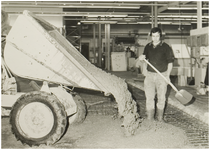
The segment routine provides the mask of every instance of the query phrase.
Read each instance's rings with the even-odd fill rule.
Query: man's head
[[[152,40],[154,44],[157,43],[159,43],[160,39],[162,36],[162,32],[160,28],[156,27],[152,28],[150,32],[150,36],[152,36]]]
[[[161,38],[162,36],[162,30],[160,28],[156,27],[152,28],[150,32],[150,36],[152,36],[152,33],[154,33],[158,32],[160,35]]]

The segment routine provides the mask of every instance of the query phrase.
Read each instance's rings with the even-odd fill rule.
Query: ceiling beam
[[[162,12],[168,9],[168,7],[175,6],[185,5],[186,4],[190,2],[191,1],[183,1],[182,3],[178,2],[173,2],[169,3],[165,6],[161,7],[158,8],[157,13],[159,15],[161,14],[159,13],[164,14],[160,12]],[[145,15],[142,19],[144,20],[144,19],[149,17],[151,14],[147,14],[149,15]],[[189,16],[194,16],[192,14]],[[197,15],[195,14],[194,14],[195,16]],[[182,15],[183,17],[183,12]],[[173,17],[172,15],[171,17]],[[171,13],[170,14],[171,16]],[[177,16],[177,13],[176,14]]]
[[[26,5],[18,5],[20,6],[16,5],[4,5],[1,7],[9,7],[7,8],[12,7],[25,7],[29,8],[27,7],[43,8],[98,8],[98,9],[102,8],[106,8],[119,9],[140,9],[140,6],[103,6],[105,5],[97,6],[92,5],[94,6],[88,6],[80,5],[82,6],[70,5],[61,6],[57,5],[30,5],[24,4]]]
[[[101,1],[103,2],[97,1],[1,1],[1,8],[10,15],[18,15],[22,14],[24,9],[26,9],[39,16],[60,16],[64,18],[64,20],[73,20],[90,21],[88,22],[95,21],[115,21],[123,23],[141,22],[151,22],[151,7],[155,6],[158,8],[157,12],[157,20],[160,21],[172,22],[178,20],[187,21],[191,22],[195,20],[197,15],[196,11],[197,3],[192,1],[177,1],[179,2],[173,1],[174,2],[166,1],[158,1],[157,3],[153,3],[156,1]],[[184,11],[180,14],[176,13],[179,11],[169,10],[170,7],[175,7],[179,8],[183,7],[190,8],[194,10],[187,13],[184,13],[188,11]],[[208,11],[203,11],[202,18],[202,22],[208,22],[209,18],[208,15],[209,15]],[[209,5],[206,1],[206,7]],[[167,13],[163,12],[167,9]]]
[[[41,5],[45,6],[46,5],[63,6],[76,6],[74,7],[81,6],[123,6],[121,7],[125,6],[129,7],[129,6],[133,7],[136,6],[140,6],[140,5],[144,6],[155,5],[147,1],[132,1],[134,2],[128,1],[122,1],[124,2],[116,1],[110,1],[104,2],[106,1],[101,2],[93,1],[77,1],[79,2],[73,1],[75,2],[67,1],[55,2],[53,1],[2,1],[1,3],[3,7],[6,6],[14,5],[18,6],[25,5],[31,5],[33,6],[38,5],[42,6]],[[157,4],[157,6],[163,6],[168,4]]]
[[[174,3],[170,3],[166,6],[165,6],[158,8],[157,12],[158,14],[168,9],[168,6],[175,6],[179,4],[179,2],[172,2]]]
[[[168,9],[168,7],[169,7],[173,6],[171,7],[175,6],[179,6],[184,5],[190,2],[191,1],[182,1],[182,3],[178,2],[174,2],[170,3],[166,6],[165,6],[158,8],[158,13],[160,13]],[[192,8],[192,7],[191,6],[191,8]]]

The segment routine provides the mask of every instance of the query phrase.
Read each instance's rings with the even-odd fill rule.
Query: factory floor
[[[196,99],[193,103],[187,106],[185,106],[180,102],[176,99],[175,95],[176,93],[170,86],[169,84],[168,89],[167,96],[168,98],[168,103],[179,109],[193,117],[198,119],[204,123],[207,124],[209,124],[209,97],[208,93],[205,95],[201,95],[197,94],[196,86],[195,85],[179,86],[178,85],[178,81],[177,76],[171,76],[171,82],[176,86],[178,90],[182,90],[181,89],[185,90],[194,96]],[[142,76],[138,74],[134,71],[118,71],[113,72],[111,71],[110,73],[115,75],[125,80],[128,84],[129,85],[144,91],[144,85],[143,80],[144,80],[143,76]]]
[[[11,126],[9,122],[9,117],[2,117],[2,121],[1,148],[41,149],[82,149],[87,148],[91,149],[98,148],[121,148],[119,149],[126,148],[150,149],[157,148],[166,149],[170,148],[195,149],[209,149],[208,134],[209,133],[208,126],[208,116],[209,110],[208,99],[208,95],[197,95],[195,87],[191,86],[181,87],[177,86],[177,78],[172,76],[171,79],[172,83],[179,89],[184,89],[192,94],[196,97],[196,101],[192,104],[188,106],[184,106],[174,97],[175,93],[169,86],[167,94],[168,100],[167,110],[164,119],[168,123],[164,124],[154,121],[153,128],[145,121],[141,123],[141,128],[138,129],[138,133],[134,136],[128,137],[123,137],[123,127],[121,126],[122,120],[119,118],[115,117],[117,113],[116,102],[112,101],[110,97],[104,97],[92,94],[79,94],[86,102],[88,114],[85,120],[82,124],[74,126],[70,124],[67,128],[66,134],[56,143],[50,146],[45,145],[35,146],[31,147],[27,145],[23,145],[20,141],[17,141],[11,130]],[[134,72],[128,71],[124,72],[109,72],[125,80],[128,84],[128,88],[136,99],[137,104],[141,107],[139,111],[142,118],[145,118],[145,107],[146,103],[144,94],[143,83],[143,78]],[[19,88],[25,91],[29,91],[30,90],[29,86],[30,80],[24,80],[20,78],[16,80],[20,83]],[[187,112],[185,114],[181,111]]]

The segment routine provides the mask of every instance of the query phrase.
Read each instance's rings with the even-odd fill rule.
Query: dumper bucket
[[[9,33],[6,39],[6,45],[4,51],[4,58],[7,65],[13,73],[18,76],[26,78],[35,80],[44,81],[77,87],[82,87],[95,90],[103,91],[108,94],[109,92],[91,73],[94,67],[70,42],[66,40],[57,29],[57,28],[52,25],[41,18],[28,11],[24,11],[22,15],[19,15],[17,19]]]

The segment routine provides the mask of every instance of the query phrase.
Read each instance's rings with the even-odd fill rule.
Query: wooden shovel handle
[[[162,77],[163,77],[164,80],[177,92],[179,92],[175,86],[169,81],[166,79],[167,78],[163,76],[154,66],[145,59],[143,60],[149,65]]]

